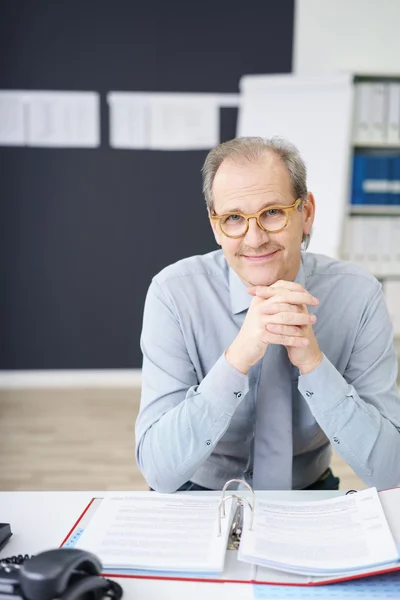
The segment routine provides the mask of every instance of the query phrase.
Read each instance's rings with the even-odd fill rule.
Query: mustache
[[[244,246],[239,248],[237,255],[255,256],[261,256],[266,254],[270,254],[278,250],[282,250],[283,248],[282,246],[273,244],[273,246],[266,246],[268,247],[263,246],[257,249],[257,251],[253,248],[248,248]]]

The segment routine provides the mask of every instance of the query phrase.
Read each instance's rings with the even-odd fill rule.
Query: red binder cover
[[[212,578],[187,575],[161,574],[147,573],[143,571],[137,572],[125,572],[105,570],[101,574],[108,577],[187,581],[221,583],[242,583],[293,586],[318,586],[356,580],[391,573],[399,572],[399,585],[400,583],[400,561],[392,566],[369,568],[355,573],[331,576],[309,576],[287,573],[250,564],[237,560],[237,550],[227,550],[224,572],[218,577]],[[385,515],[397,546],[400,550],[400,487],[378,492]],[[103,498],[93,498],[86,507],[63,540],[59,547],[74,547],[94,513],[97,509]]]

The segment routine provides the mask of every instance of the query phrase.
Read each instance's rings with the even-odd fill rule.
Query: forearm
[[[313,371],[299,378],[299,389],[309,406],[315,418],[331,442],[335,450],[353,469],[360,478],[369,486],[376,486],[379,490],[400,484],[400,432],[398,428],[400,414],[395,414],[395,424],[379,412],[377,408],[361,398],[353,386],[349,385],[324,355],[322,363]]]
[[[184,483],[192,477],[203,461],[207,459],[229,426],[233,414],[248,392],[248,378],[232,367],[227,361],[224,355],[218,361],[199,385],[191,387],[183,400],[160,416],[154,415],[154,422],[140,435],[142,425],[139,417],[136,429],[140,439],[137,448],[137,461],[150,486],[160,492],[174,492]],[[155,406],[154,402],[148,404],[148,410]],[[143,410],[143,420],[148,420]],[[142,392],[146,395],[146,389]]]

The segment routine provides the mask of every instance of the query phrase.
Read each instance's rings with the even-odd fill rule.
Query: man
[[[330,472],[331,444],[367,485],[382,489],[400,484],[400,403],[396,387],[397,363],[392,342],[392,328],[379,281],[358,266],[300,250],[309,242],[315,211],[314,196],[307,190],[305,165],[295,146],[281,139],[237,138],[210,151],[203,168],[204,192],[214,237],[223,250],[181,260],[153,278],[146,300],[141,341],[143,354],[143,386],[140,412],[136,423],[137,461],[149,485],[159,492],[171,492],[181,489],[220,489],[229,478],[243,478],[257,489],[338,489],[338,479]]]

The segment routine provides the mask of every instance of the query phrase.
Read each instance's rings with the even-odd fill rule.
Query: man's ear
[[[313,194],[310,192],[308,192],[307,197],[307,201],[302,203],[303,227],[303,233],[309,235],[311,231],[315,216],[315,200]]]
[[[208,210],[208,215],[215,239],[217,244],[221,246],[221,234],[218,221],[211,219],[211,214],[209,208]]]

